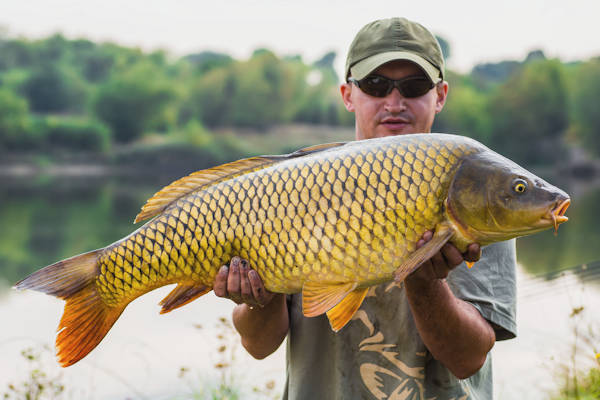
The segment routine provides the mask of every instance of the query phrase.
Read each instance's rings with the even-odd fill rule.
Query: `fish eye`
[[[513,184],[513,190],[517,193],[523,193],[526,191],[527,187],[527,182],[522,179],[516,179]]]

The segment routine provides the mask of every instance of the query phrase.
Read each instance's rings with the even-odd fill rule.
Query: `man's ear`
[[[342,97],[345,107],[349,112],[354,112],[355,110],[354,105],[351,98],[351,93],[353,88],[351,84],[349,83],[345,83],[340,86],[340,89]]]
[[[436,89],[437,95],[435,110],[436,114],[442,111],[443,108],[447,98],[447,95],[449,86],[447,82],[446,81],[442,81],[442,82],[436,85]]]

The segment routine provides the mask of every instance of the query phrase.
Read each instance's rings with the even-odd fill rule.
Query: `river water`
[[[135,229],[131,221],[147,198],[169,181],[168,177],[142,182],[134,178],[118,178],[92,174],[84,176],[36,176],[0,176],[0,363],[0,394],[12,393],[11,384],[18,390],[32,380],[30,373],[35,367],[45,373],[47,382],[65,384],[61,399],[188,399],[195,393],[207,393],[221,381],[240,389],[244,398],[272,398],[280,393],[285,376],[285,346],[263,361],[254,360],[245,354],[228,324],[233,304],[211,294],[169,314],[159,316],[157,304],[171,288],[161,288],[137,300],[130,305],[97,349],[79,363],[67,369],[60,369],[53,358],[53,344],[56,327],[62,313],[62,301],[38,293],[13,291],[10,286],[36,269],[58,260],[112,243]],[[493,351],[496,399],[545,399],[565,375],[560,372],[574,365],[584,368],[600,349],[599,319],[593,315],[600,309],[600,264],[593,261],[600,260],[600,187],[580,183],[573,185],[567,180],[558,184],[573,194],[573,202],[567,213],[571,221],[561,226],[558,236],[546,232],[518,240],[518,339],[497,343]],[[21,354],[29,348],[35,356],[33,361]],[[589,340],[589,329],[597,329]]]

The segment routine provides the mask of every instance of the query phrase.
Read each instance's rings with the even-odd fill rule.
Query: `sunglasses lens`
[[[377,76],[368,76],[360,81],[360,89],[367,94],[376,97],[384,97],[388,95],[391,90],[393,86],[393,81],[387,79],[383,77]]]
[[[432,82],[426,78],[415,78],[413,79],[408,79],[400,82],[399,87],[402,95],[407,98],[412,98],[419,97],[423,95],[429,91],[433,86]]]
[[[425,77],[411,77],[396,81],[391,80],[387,78],[376,75],[370,75],[361,80],[356,82],[360,89],[365,93],[371,96],[378,97],[385,97],[393,90],[395,83],[403,97],[410,98],[420,97],[425,94],[434,86],[432,82]]]

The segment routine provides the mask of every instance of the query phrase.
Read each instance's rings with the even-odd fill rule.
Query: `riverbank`
[[[105,176],[144,178],[169,177],[176,178],[191,172],[247,157],[268,154],[285,154],[313,144],[348,141],[354,137],[354,128],[319,125],[308,125],[294,124],[277,126],[265,131],[232,129],[222,129],[206,135],[202,139],[189,142],[187,138],[166,136],[157,134],[147,136],[142,140],[128,145],[115,145],[105,154],[78,152],[16,153],[3,153],[0,158],[0,178],[11,179],[22,179],[30,177],[50,176],[80,178]],[[531,167],[532,171],[543,176],[559,176],[566,180],[584,181],[586,186],[592,182],[592,186],[600,185],[600,158],[592,158],[582,148],[572,147],[560,164],[547,166]]]

